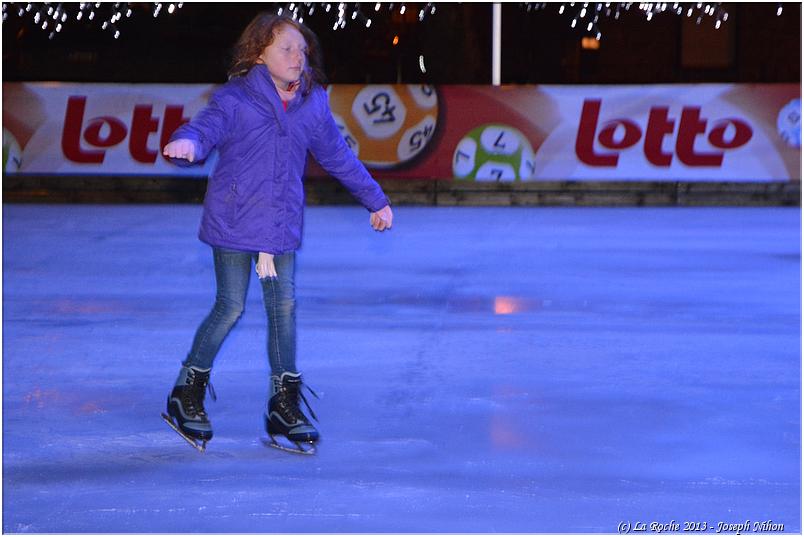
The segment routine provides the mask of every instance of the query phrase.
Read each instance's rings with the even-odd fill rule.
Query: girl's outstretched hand
[[[259,252],[256,267],[256,271],[260,279],[263,279],[267,277],[276,278],[277,274],[274,263],[274,256],[271,254],[263,252]]]
[[[390,206],[387,205],[376,212],[371,213],[370,220],[370,224],[374,230],[381,232],[392,227],[393,215]]]
[[[186,159],[190,162],[193,162],[194,158],[194,153],[195,147],[193,141],[186,139],[177,139],[167,144],[163,150],[163,155],[173,158],[179,158]]]

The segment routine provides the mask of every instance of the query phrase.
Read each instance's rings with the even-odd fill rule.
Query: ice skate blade
[[[161,416],[164,421],[178,434],[186,441],[197,450],[202,453],[206,452],[205,451],[206,445],[206,441],[197,441],[188,436],[178,428],[176,424],[173,421],[171,417],[164,413],[162,413]]]
[[[272,435],[269,439],[263,439],[262,441],[265,446],[273,448],[290,453],[302,455],[315,455],[316,451],[315,445],[311,443],[307,443],[310,447],[307,449],[303,448],[301,442],[293,442],[297,448],[286,446],[276,441]]]

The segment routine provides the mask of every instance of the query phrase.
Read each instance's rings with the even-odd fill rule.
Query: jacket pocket
[[[223,219],[224,221],[230,229],[234,227],[237,219],[238,205],[238,199],[237,182],[232,181],[225,199]]]

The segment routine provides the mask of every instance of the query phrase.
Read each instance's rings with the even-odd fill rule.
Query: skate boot
[[[299,407],[299,399],[304,402],[312,417],[317,421],[316,417],[302,391],[302,379],[299,373],[284,372],[281,376],[271,376],[271,394],[267,411],[264,417],[266,430],[271,439],[265,445],[294,453],[311,455],[315,453],[314,445],[319,439],[319,433],[306,417]],[[283,436],[295,445],[296,449],[276,442],[275,435]],[[316,398],[318,397],[310,388],[305,386]],[[302,447],[302,443],[308,444],[309,448]]]
[[[210,422],[204,408],[205,389],[209,389],[211,397],[216,400],[214,390],[209,382],[210,376],[210,369],[202,369],[183,366],[175,385],[167,400],[167,413],[162,415],[163,419],[180,435],[189,443],[201,452],[205,451],[206,443],[213,437],[213,433]]]

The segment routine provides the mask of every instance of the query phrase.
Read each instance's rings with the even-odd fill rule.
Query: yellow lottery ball
[[[334,119],[346,142],[362,162],[369,166],[377,168],[393,168],[408,162],[422,152],[433,137],[438,117],[438,98],[434,87],[426,85],[332,85],[328,89],[329,100]]]

